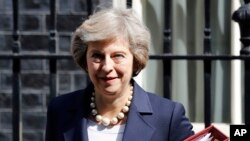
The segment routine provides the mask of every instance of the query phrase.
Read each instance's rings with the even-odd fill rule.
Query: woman
[[[78,65],[88,73],[91,83],[87,88],[64,95],[62,95],[52,100],[48,108],[46,135],[46,141],[141,141],[181,141],[193,134],[192,126],[185,116],[184,107],[180,104],[150,93],[144,91],[133,79],[145,66],[148,59],[148,49],[150,42],[150,34],[148,30],[140,21],[133,10],[129,9],[117,10],[119,9],[107,9],[97,12],[81,24],[75,32],[72,41],[71,49],[74,60]]]

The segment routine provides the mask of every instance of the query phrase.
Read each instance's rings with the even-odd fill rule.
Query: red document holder
[[[224,134],[218,129],[212,125],[210,125],[210,126],[200,131],[184,140],[185,141],[199,141],[199,139],[200,139],[206,135],[210,133],[212,134],[210,136],[214,137],[212,139],[212,141],[229,141],[229,137],[228,137]]]

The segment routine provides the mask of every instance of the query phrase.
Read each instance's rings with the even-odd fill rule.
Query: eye
[[[112,60],[113,58],[114,62],[119,63],[123,62],[123,60],[124,60],[126,56],[122,53],[114,53],[116,54],[112,55]]]
[[[93,53],[91,57],[94,58],[101,58],[103,56],[99,53]]]
[[[117,58],[124,58],[125,56],[123,54],[119,53],[117,54],[116,54],[112,57]]]
[[[92,58],[94,62],[99,62],[104,58],[102,54],[98,53],[94,53],[91,55],[91,59]]]

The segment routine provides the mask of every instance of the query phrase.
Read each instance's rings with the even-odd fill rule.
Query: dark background
[[[44,131],[46,120],[46,115],[47,105],[49,101],[49,62],[45,59],[30,59],[21,61],[21,84],[22,106],[23,141],[43,141],[45,132]],[[49,53],[49,24],[50,4],[49,0],[19,0],[19,24],[21,47],[21,53]],[[80,25],[83,20],[87,18],[87,7],[86,0],[57,0],[57,26],[58,34],[56,50],[60,53],[69,53],[71,35],[75,28]],[[0,141],[12,141],[12,60],[1,59],[0,62]],[[58,60],[57,64],[58,86],[58,92],[62,94],[85,87],[87,79],[86,75],[72,60],[68,60]],[[13,38],[12,40],[13,21],[12,0],[0,0],[0,53],[12,53]],[[99,4],[98,0],[92,0],[93,9]]]

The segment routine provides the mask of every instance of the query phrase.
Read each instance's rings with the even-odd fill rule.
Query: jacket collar
[[[149,116],[153,114],[152,108],[148,96],[144,90],[135,82],[134,83],[134,93],[132,105],[131,105],[128,117],[128,121],[126,126],[122,141],[129,141],[137,139],[135,140],[139,141],[149,141],[155,130],[153,126],[146,120],[146,116]]]
[[[153,113],[152,109],[151,104],[148,97],[147,92],[145,92],[135,81],[134,84],[134,92],[133,103],[138,112],[142,114],[151,114]]]
[[[128,116],[128,121],[126,125],[122,141],[129,141],[133,140],[142,141],[149,141],[154,132],[154,127],[146,120],[145,116],[149,116],[153,114],[152,108],[148,96],[144,90],[134,81],[132,81],[134,84],[134,94],[132,102]],[[91,84],[92,85],[88,86],[84,92],[85,94],[80,98],[76,98],[77,102],[73,103],[69,110],[75,112],[75,120],[77,120],[77,122],[73,128],[69,130],[67,130],[64,134],[65,141],[76,141],[74,140],[83,141],[88,141],[87,132],[87,119],[90,113],[91,109],[89,105],[91,93],[93,90],[93,85]]]

